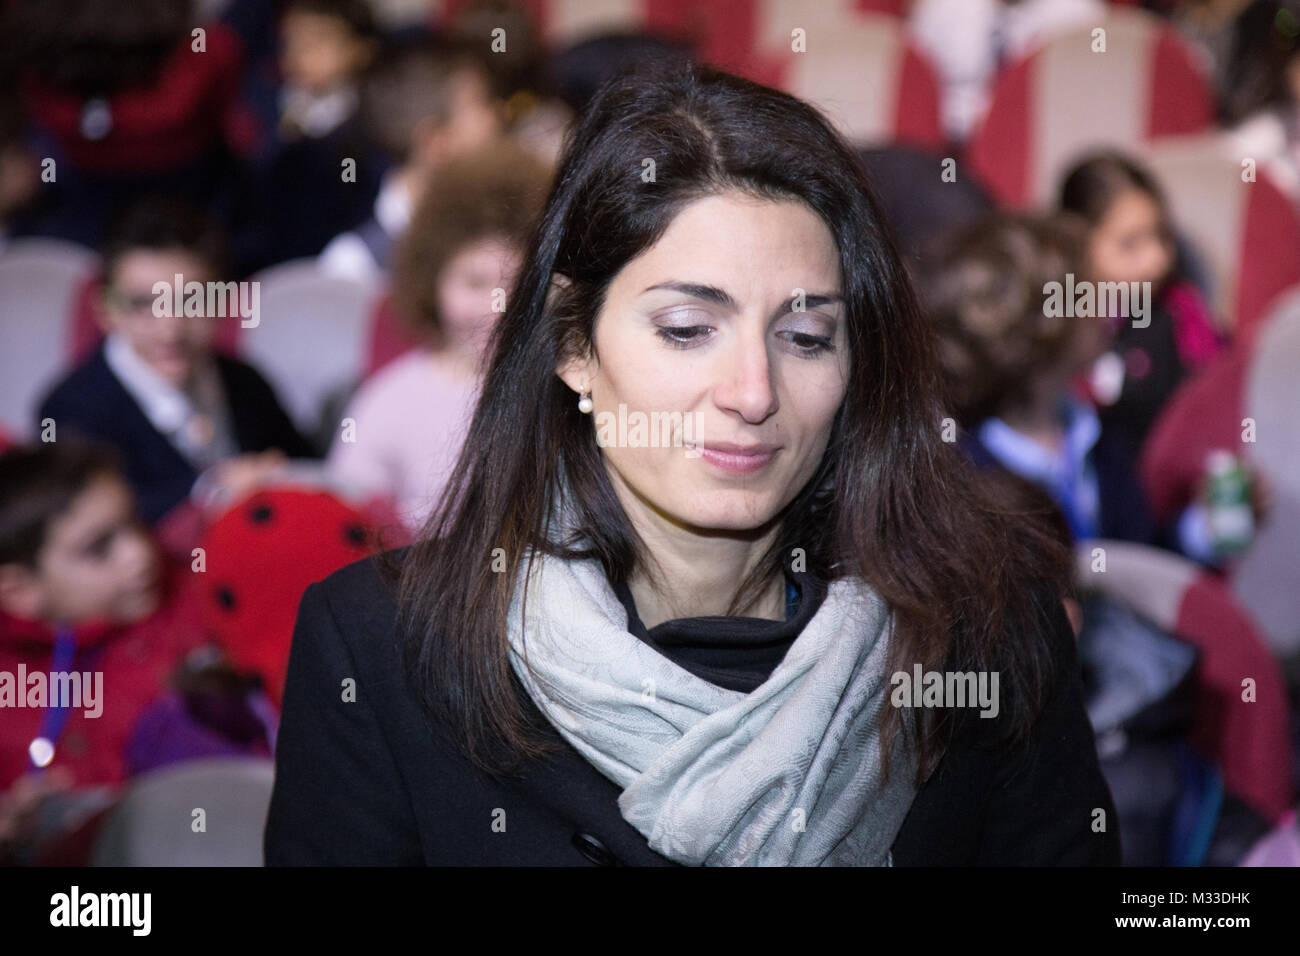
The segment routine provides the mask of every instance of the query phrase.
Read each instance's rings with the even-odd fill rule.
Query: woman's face
[[[1105,282],[1149,281],[1155,286],[1168,275],[1173,263],[1173,251],[1164,230],[1160,207],[1149,195],[1137,189],[1128,189],[1120,194],[1092,232],[1089,243],[1089,255],[1094,281]]]
[[[655,523],[708,532],[753,530],[775,517],[812,478],[828,442],[833,418],[844,397],[850,365],[838,254],[830,231],[816,214],[800,202],[766,200],[731,191],[685,205],[656,244],[626,265],[613,279],[594,327],[596,357],[563,365],[559,373],[574,392],[591,391],[594,425],[615,490],[639,530]],[[639,412],[646,427],[635,428]]]

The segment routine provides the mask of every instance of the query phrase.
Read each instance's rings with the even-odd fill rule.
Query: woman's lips
[[[765,445],[745,446],[717,443],[697,446],[701,457],[720,469],[731,474],[750,474],[763,468],[772,460],[779,449],[774,446]]]

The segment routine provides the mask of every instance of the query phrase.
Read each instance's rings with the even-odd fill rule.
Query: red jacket
[[[241,51],[238,35],[222,24],[205,24],[205,50],[193,50],[193,39],[188,34],[167,58],[156,80],[149,86],[122,90],[107,98],[112,124],[102,139],[87,139],[81,128],[85,100],[80,96],[53,89],[35,76],[27,77],[22,90],[33,120],[59,143],[73,167],[100,173],[148,173],[175,169],[193,161],[220,141],[240,155],[250,149],[255,135],[255,121],[239,101]]]
[[[169,676],[188,651],[203,642],[197,606],[185,567],[171,567],[165,574],[164,594],[158,609],[146,619],[131,625],[117,626],[89,623],[76,629],[76,651],[70,671],[102,672],[98,717],[87,717],[85,708],[71,708],[56,745],[51,767],[64,765],[72,771],[75,787],[120,783],[126,777],[123,752],[131,727],[143,709],[167,689]],[[22,664],[27,674],[50,673],[55,636],[48,624],[15,618],[0,611],[0,668],[5,680],[16,680]],[[40,736],[48,708],[14,707],[7,701],[0,713],[0,790],[6,789],[30,769],[28,749],[33,739]]]

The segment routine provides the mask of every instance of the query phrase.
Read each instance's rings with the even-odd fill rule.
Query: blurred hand
[[[213,467],[211,476],[216,499],[227,502],[238,499],[260,485],[271,481],[286,470],[289,461],[282,451],[272,449],[266,452],[245,454],[224,461]]]

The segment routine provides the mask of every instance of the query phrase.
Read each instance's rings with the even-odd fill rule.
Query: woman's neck
[[[710,534],[686,526],[655,510],[614,477],[614,485],[654,567],[656,580],[652,583],[646,570],[637,571],[627,582],[639,614],[647,629],[673,619],[707,616],[728,616],[731,602],[739,586],[772,543],[776,527],[737,536]],[[785,575],[778,573],[766,584],[761,593],[749,606],[739,609],[739,615],[773,620],[785,620]]]
[[[738,588],[774,543],[780,530],[779,518],[773,518],[760,527],[748,530],[721,531],[695,526],[661,509],[625,482],[618,470],[605,464],[614,491],[647,559],[626,581],[641,620],[648,629],[673,619],[731,615],[730,605]],[[757,598],[734,613],[738,615],[785,621],[786,585],[784,573],[777,572],[764,584]]]
[[[628,582],[638,614],[645,626],[650,629],[666,621],[682,618],[726,615],[730,598],[740,581],[739,577],[731,578],[720,575],[701,575],[693,573],[688,581],[678,581],[678,586],[668,585],[669,593],[661,593],[653,589],[644,577],[639,576]],[[770,620],[784,620],[786,603],[784,575],[778,575],[770,583],[758,600],[742,615]]]

